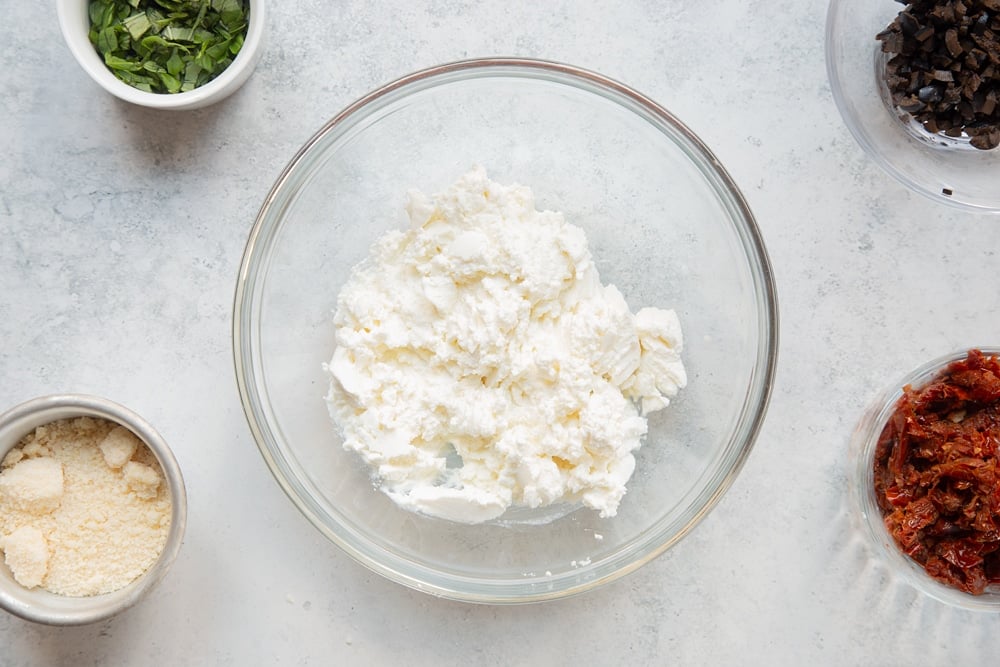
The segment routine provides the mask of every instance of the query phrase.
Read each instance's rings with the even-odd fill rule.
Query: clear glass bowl
[[[397,582],[447,598],[495,603],[543,600],[584,591],[638,568],[679,540],[714,506],[740,470],[763,420],[774,372],[777,341],[777,312],[770,266],[752,214],[729,176],[700,140],[662,107],[617,82],[563,64],[492,58],[448,64],[402,78],[366,96],[333,118],[294,157],[267,197],[249,237],[238,280],[234,309],[234,352],[238,384],[250,427],[269,468],[294,503],[321,532],[361,563]],[[604,520],[591,510],[513,513],[486,525],[462,525],[405,511],[376,489],[360,457],[345,451],[325,408],[327,379],[321,366],[335,348],[332,315],[338,291],[380,234],[405,225],[405,190],[441,191],[473,165],[481,163],[496,182],[530,185],[539,207],[557,210],[586,231],[603,280],[617,284],[633,309],[646,305],[675,308],[684,328],[689,385],[668,409],[653,415],[647,440],[637,454],[637,469],[616,517]]]
[[[1000,611],[1000,588],[991,585],[983,595],[972,595],[946,585],[930,577],[921,566],[900,551],[885,526],[874,492],[874,456],[880,434],[891,416],[905,386],[919,387],[930,381],[951,363],[966,358],[969,348],[956,351],[928,362],[902,377],[879,394],[863,416],[852,436],[850,447],[852,498],[856,517],[879,558],[889,569],[891,573],[919,591],[939,601],[965,609],[979,611]],[[1000,347],[977,347],[984,355],[993,356],[1000,354]]]
[[[953,139],[929,133],[916,121],[892,107],[882,74],[886,59],[875,36],[887,27],[905,6],[894,0],[830,0],[826,28],[826,65],[834,100],[849,130],[864,150],[877,164],[907,187],[936,201],[968,210],[1000,213],[1000,189],[996,186],[1000,172],[1000,149],[984,151],[971,147],[966,139]]]

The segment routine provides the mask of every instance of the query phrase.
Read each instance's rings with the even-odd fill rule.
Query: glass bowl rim
[[[850,483],[854,517],[860,524],[869,546],[894,575],[900,575],[906,583],[916,590],[939,602],[970,611],[989,612],[1000,612],[1000,595],[975,596],[946,585],[932,578],[914,561],[903,554],[897,547],[885,527],[874,496],[872,462],[877,441],[906,385],[922,386],[933,379],[951,363],[965,359],[970,350],[978,350],[988,357],[1000,355],[1000,346],[986,345],[960,348],[925,362],[900,377],[881,391],[869,405],[852,433],[849,449],[849,472],[853,479]]]
[[[311,524],[358,563],[392,581],[436,596],[458,601],[494,604],[515,604],[557,599],[579,594],[618,579],[647,564],[687,535],[715,506],[738,475],[750,453],[764,421],[774,383],[778,348],[778,309],[772,267],[755,218],[735,182],[706,144],[674,115],[648,97],[615,80],[589,70],[554,61],[507,57],[490,57],[454,61],[413,72],[392,81],[357,99],[327,121],[291,158],[265,198],[252,227],[240,263],[233,304],[233,360],[240,398],[252,436],[273,477],[295,506]],[[277,199],[314,147],[340,126],[377,103],[408,87],[430,86],[434,80],[451,81],[451,75],[471,79],[507,75],[546,80],[604,96],[638,116],[640,111],[682,136],[720,185],[716,194],[727,196],[736,211],[729,218],[745,238],[744,249],[752,280],[761,337],[741,416],[729,441],[741,430],[745,433],[734,454],[718,470],[723,471],[703,506],[674,534],[657,534],[657,546],[635,555],[632,549],[614,559],[614,569],[589,579],[578,576],[594,566],[581,567],[572,574],[531,578],[532,583],[573,579],[578,583],[530,592],[508,591],[525,580],[498,580],[486,585],[473,578],[438,573],[433,568],[372,548],[424,574],[437,575],[432,582],[373,557],[332,528],[318,512],[306,506],[308,495],[300,493],[301,483],[285,471],[267,442],[267,422],[258,409],[258,391],[251,381],[253,358],[248,331],[253,319],[241,320],[253,298],[253,276],[259,246],[268,244],[266,233]],[[371,541],[361,534],[361,542]]]

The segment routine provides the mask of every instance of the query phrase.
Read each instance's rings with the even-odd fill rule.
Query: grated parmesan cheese
[[[22,585],[28,588],[32,588],[41,585],[47,570],[49,555],[47,543],[41,531],[33,526],[27,525],[19,528],[6,537],[0,538],[0,547],[5,553],[7,563],[15,575],[15,579]]]
[[[88,596],[116,591],[136,579],[155,562],[166,542],[170,524],[171,499],[156,458],[130,431],[107,420],[84,417],[57,421],[37,428],[4,456],[0,468],[0,551],[15,580],[27,588],[40,587],[54,593],[69,596]]]
[[[127,429],[121,426],[117,426],[102,440],[99,446],[105,461],[109,467],[117,469],[122,467],[131,460],[139,444],[138,439]]]

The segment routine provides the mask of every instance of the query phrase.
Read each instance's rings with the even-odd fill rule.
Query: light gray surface
[[[872,563],[851,524],[847,504],[847,440],[864,407],[882,387],[922,362],[956,348],[997,343],[1000,293],[995,287],[1000,220],[936,207],[879,172],[854,143],[833,107],[823,63],[824,2],[505,2],[284,0],[272,4],[266,53],[244,90],[208,110],[174,114],[142,110],[114,100],[89,80],[61,42],[52,3],[8,3],[0,27],[0,231],[0,407],[51,392],[90,392],[122,402],[148,419],[170,443],[185,474],[189,498],[188,536],[173,569],[152,596],[118,618],[94,626],[58,630],[0,615],[0,664],[397,664],[617,663],[900,664],[980,663],[1000,649],[994,616],[956,611],[918,596]],[[486,55],[532,56],[569,62],[621,80],[660,102],[692,126],[728,167],[757,216],[774,265],[783,321],[777,381],[767,422],[743,473],[715,511],[675,549],[626,579],[575,599],[527,607],[483,607],[443,602],[379,579],[327,544],[282,495],[251,440],[236,393],[230,349],[230,306],[239,258],[254,215],[279,171],[308,136],[346,104],[394,77],[444,61]]]

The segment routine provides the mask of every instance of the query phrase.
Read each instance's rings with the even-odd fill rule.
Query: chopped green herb
[[[90,40],[109,68],[120,80],[141,90],[159,93],[187,92],[209,82],[230,65],[242,47],[248,25],[248,0],[91,0],[89,6]]]
[[[139,39],[148,30],[153,26],[145,12],[138,12],[125,19],[123,23],[133,40]]]

